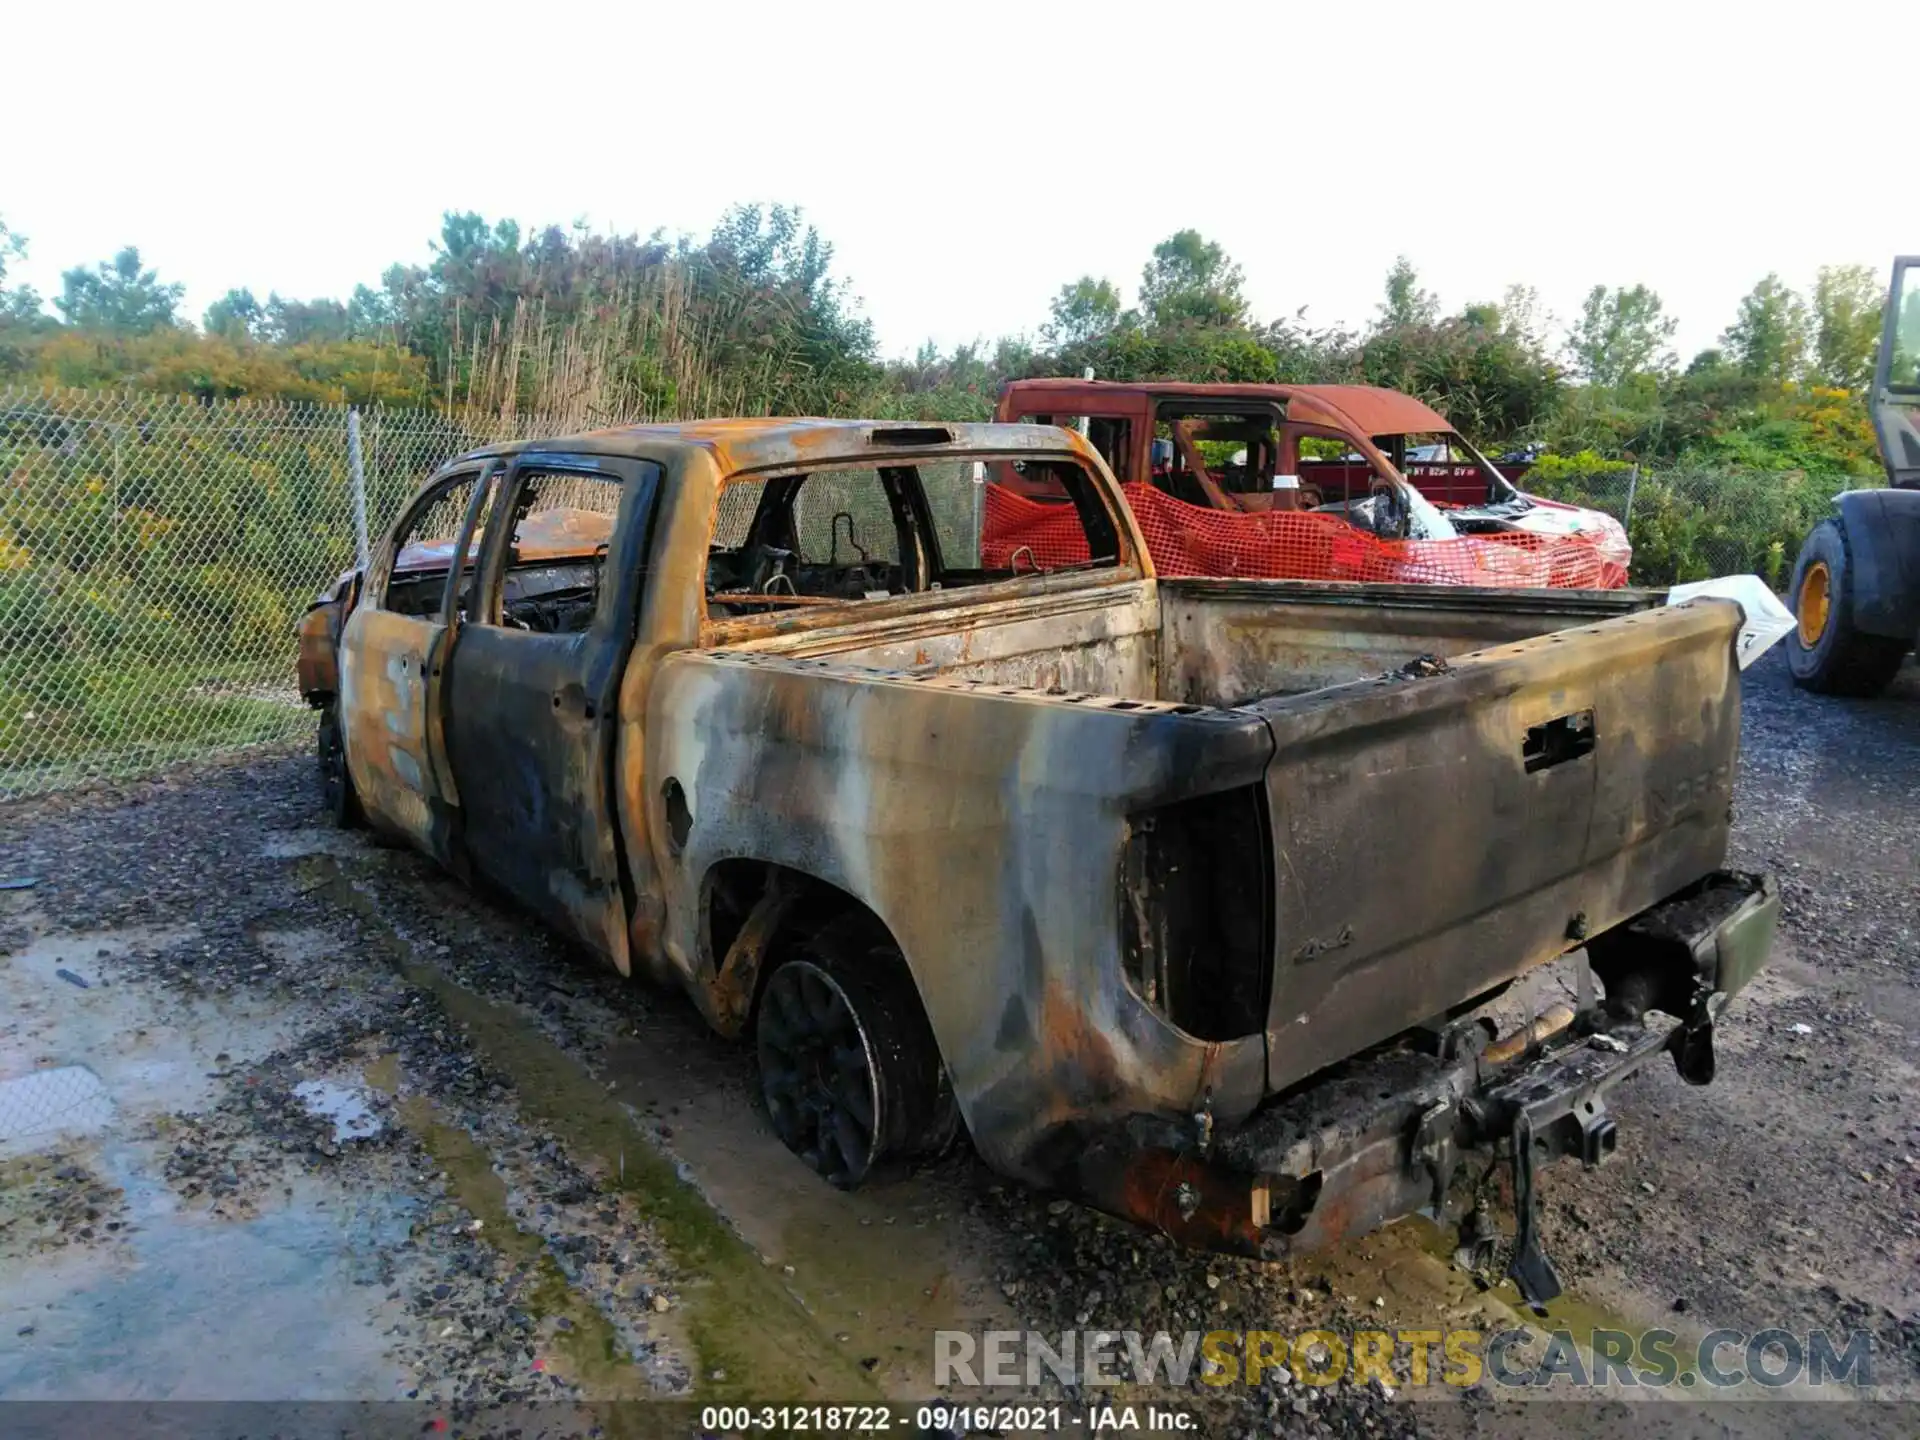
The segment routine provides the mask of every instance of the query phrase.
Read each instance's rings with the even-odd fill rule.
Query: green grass
[[[94,780],[127,778],[186,761],[205,759],[259,746],[310,739],[315,721],[294,690],[291,668],[268,677],[259,665],[95,667],[67,659],[35,667],[16,659],[0,669],[0,800],[39,794]]]

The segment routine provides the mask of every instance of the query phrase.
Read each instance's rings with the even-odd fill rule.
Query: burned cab
[[[842,1186],[966,1135],[991,1165],[1200,1244],[1264,1255],[1339,1238],[1416,1209],[1448,1211],[1463,1157],[1506,1154],[1523,1167],[1558,1151],[1606,1158],[1605,1090],[1661,1055],[1704,1082],[1721,1009],[1763,959],[1776,902],[1769,881],[1723,870],[1738,733],[1737,606],[1626,590],[1518,589],[1162,578],[1124,491],[1087,437],[1051,426],[756,420],[641,427],[476,451],[428,480],[360,576],[348,577],[303,626],[302,685],[323,716],[323,758],[340,818],[372,824],[541,914],[619,969],[683,990],[716,1031],[754,1046],[771,1123],[806,1166]],[[1529,978],[1558,962],[1587,976],[1569,1005],[1521,1005]],[[1011,501],[1046,506],[1049,529],[1033,543],[1000,544],[994,520]]]

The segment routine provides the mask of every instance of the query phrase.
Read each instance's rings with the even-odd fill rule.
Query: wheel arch
[[[850,914],[859,917],[899,950],[923,1018],[931,1018],[918,975],[892,927],[869,903],[840,886],[795,866],[756,857],[734,856],[713,861],[701,875],[697,970],[702,980],[708,1018],[728,1038],[750,1035],[757,1003],[767,977],[782,954],[830,923]]]

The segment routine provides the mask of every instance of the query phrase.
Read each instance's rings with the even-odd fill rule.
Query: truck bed
[[[1077,588],[1013,612],[924,595],[925,622],[902,624],[896,615],[878,626],[854,613],[838,624],[801,626],[753,641],[739,649],[837,661],[907,674],[1191,706],[1234,707],[1277,696],[1299,694],[1395,671],[1428,655],[1442,659],[1659,607],[1664,591],[1480,588],[1283,581],[1188,579]]]
[[[1164,626],[1159,685],[1163,699],[1228,706],[1333,686],[1403,668],[1428,655],[1442,659],[1642,611],[1662,605],[1665,593],[1657,590],[1506,589],[1420,585],[1363,585],[1286,581],[1191,579],[1159,582]]]
[[[870,785],[877,757],[939,743],[951,786],[1013,769],[1040,807],[1048,785],[1105,802],[1154,847],[1141,884],[1152,930],[1165,913],[1243,911],[1239,941],[1208,928],[1160,957],[1159,997],[1178,1029],[1212,1039],[1265,1036],[1266,1089],[1276,1091],[1364,1048],[1464,1005],[1713,872],[1723,862],[1740,712],[1733,642],[1741,612],[1723,601],[1664,607],[1659,592],[1380,587],[1257,581],[1188,581],[1083,588],[1009,610],[927,598],[925,624],[810,626],[721,653],[834,685],[865,681],[868,694],[795,703],[875,716],[859,724]],[[1259,872],[1242,873],[1234,895],[1178,896],[1149,878],[1219,872],[1252,848],[1266,848],[1266,915],[1256,917]],[[1231,948],[1244,957],[1238,1012],[1221,1013]],[[1182,804],[1220,807],[1188,823],[1152,797],[1179,792]],[[1017,718],[978,705],[997,698],[1020,703]],[[884,699],[891,682],[920,693],[918,701]],[[951,714],[933,704],[938,691],[955,693]]]

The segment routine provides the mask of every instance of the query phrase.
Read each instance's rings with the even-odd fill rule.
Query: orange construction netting
[[[1617,588],[1625,585],[1631,552],[1621,527],[1603,516],[1605,527],[1566,536],[1507,532],[1466,536],[1448,540],[1385,541],[1332,514],[1287,511],[1230,513],[1190,505],[1136,481],[1122,486],[1158,574],[1164,577],[1249,578],[1447,584],[1524,588]],[[1090,557],[1084,531],[1072,505],[1029,500],[999,485],[987,483],[981,549],[985,569],[1010,569],[1017,553],[1040,569],[1086,562]],[[1536,499],[1535,505],[1553,511],[1567,508]]]

